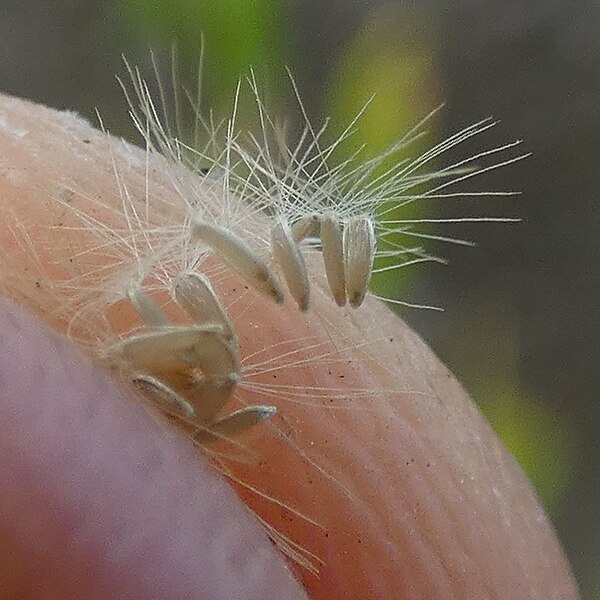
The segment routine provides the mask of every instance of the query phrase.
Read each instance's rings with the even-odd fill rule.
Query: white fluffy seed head
[[[185,143],[180,126],[163,120],[168,111],[162,93],[157,104],[137,71],[128,67],[137,100],[129,97],[133,119],[146,144],[146,158],[137,165],[143,177],[131,178],[131,164],[119,154],[135,155],[119,143],[109,142],[120,207],[101,204],[111,215],[105,222],[95,217],[96,194],[91,190],[86,193],[87,206],[63,201],[60,207],[74,216],[78,231],[96,239],[93,248],[114,258],[109,269],[84,269],[85,273],[74,273],[69,285],[83,290],[76,306],[80,323],[100,314],[107,325],[101,341],[113,361],[130,362],[131,369],[143,367],[151,373],[164,373],[181,365],[197,368],[203,373],[202,387],[214,406],[229,398],[240,374],[235,320],[229,317],[206,275],[216,282],[233,270],[247,280],[253,288],[280,303],[284,296],[272,267],[271,254],[300,309],[309,307],[311,273],[306,271],[303,254],[318,252],[318,245],[306,238],[319,237],[326,275],[335,303],[357,307],[363,302],[377,256],[395,259],[385,270],[434,259],[420,246],[380,243],[390,236],[404,235],[407,239],[451,239],[417,231],[419,225],[437,221],[391,218],[398,208],[431,198],[450,198],[460,195],[498,196],[507,192],[462,193],[454,188],[463,181],[521,158],[517,157],[480,167],[479,162],[517,145],[506,144],[439,168],[439,160],[447,151],[494,126],[487,119],[462,130],[419,155],[408,158],[411,144],[422,138],[428,117],[377,157],[365,160],[360,152],[337,164],[332,161],[342,142],[347,141],[363,111],[331,143],[326,143],[327,125],[312,127],[301,104],[305,125],[297,145],[289,145],[266,110],[252,75],[249,81],[259,112],[260,133],[249,136],[236,125],[237,95],[231,117],[218,126],[203,120],[193,98],[195,144]],[[206,323],[220,328],[220,333],[206,334],[206,346],[178,344],[158,333],[169,324],[161,303],[169,293],[197,326]],[[147,331],[128,329],[116,344],[107,314],[125,298],[146,325]],[[182,383],[170,377],[177,394]],[[273,139],[278,140],[278,151],[273,152]],[[181,98],[190,98],[184,89]]]
[[[337,164],[333,162],[341,144],[351,137],[368,104],[363,107],[340,135],[327,142],[328,123],[319,128],[310,123],[294,82],[292,86],[305,121],[305,126],[296,145],[288,145],[278,124],[270,117],[252,72],[247,80],[256,103],[261,132],[248,135],[236,124],[237,104],[242,85],[237,89],[231,117],[216,125],[201,118],[196,101],[185,91],[174,90],[173,97],[189,98],[194,117],[194,143],[185,143],[186,136],[180,122],[168,123],[163,84],[159,81],[161,104],[155,103],[137,69],[127,66],[137,101],[128,96],[134,121],[152,153],[161,153],[165,158],[165,170],[181,201],[196,221],[221,230],[221,240],[206,241],[214,232],[204,232],[207,249],[245,277],[254,287],[281,303],[283,296],[274,275],[268,272],[266,262],[273,251],[270,231],[279,217],[291,224],[293,238],[298,243],[315,233],[317,223],[332,212],[341,224],[366,215],[372,220],[375,242],[373,255],[357,262],[365,266],[380,257],[386,259],[384,267],[375,266],[375,272],[390,271],[421,262],[444,262],[429,254],[418,242],[429,239],[466,244],[463,240],[419,230],[437,219],[397,219],[397,210],[416,202],[460,196],[503,196],[513,192],[464,192],[456,189],[461,182],[523,158],[518,156],[484,166],[479,162],[511,149],[519,142],[510,143],[478,153],[440,168],[433,168],[448,151],[493,127],[495,123],[487,119],[465,128],[413,157],[409,156],[411,148],[427,134],[425,127],[439,109],[434,110],[405,135],[377,156],[366,160],[360,151]],[[336,250],[325,257],[335,302],[343,304]],[[325,245],[336,239],[328,229],[326,218]],[[364,297],[359,289],[352,306],[360,306]],[[494,221],[504,218],[475,217],[466,220]],[[265,214],[273,217],[273,224],[264,223]],[[459,222],[465,219],[441,219],[448,222]]]

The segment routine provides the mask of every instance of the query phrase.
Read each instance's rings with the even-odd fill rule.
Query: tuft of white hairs
[[[429,233],[419,228],[435,223],[506,222],[519,220],[500,216],[403,219],[394,218],[399,209],[421,201],[444,198],[510,196],[517,192],[490,190],[460,190],[460,184],[484,173],[512,164],[528,155],[511,153],[521,142],[517,140],[479,152],[439,168],[438,163],[450,150],[491,129],[497,122],[487,118],[461,130],[410,159],[410,150],[427,135],[426,126],[440,108],[433,110],[401,138],[376,156],[365,160],[360,149],[344,160],[333,163],[342,143],[351,138],[369,103],[364,106],[341,134],[329,143],[324,142],[329,122],[316,129],[309,120],[291,74],[290,79],[305,124],[295,144],[288,145],[282,138],[282,129],[270,115],[261,96],[253,72],[237,86],[231,117],[217,124],[203,120],[196,102],[189,101],[194,113],[194,146],[187,144],[178,121],[173,126],[166,117],[165,92],[160,91],[161,105],[154,104],[148,86],[135,68],[127,66],[134,95],[127,93],[132,117],[151,151],[163,155],[170,163],[170,179],[190,213],[195,239],[203,240],[213,253],[244,276],[254,287],[279,302],[283,301],[282,289],[274,273],[278,271],[301,310],[309,309],[310,278],[304,275],[302,252],[321,252],[332,295],[337,305],[358,308],[367,294],[372,274],[394,270],[419,263],[445,261],[429,253],[422,242],[430,241],[474,245],[466,240]],[[255,100],[259,126],[258,133],[239,130],[236,121],[238,100],[244,83]],[[224,197],[216,213],[210,198],[190,179],[190,172]],[[255,216],[272,219],[273,226],[256,225]],[[383,298],[391,303],[409,306],[416,304],[396,298]],[[205,140],[199,144],[199,132],[205,132]],[[242,205],[229,199],[234,197],[243,199]],[[353,288],[346,289],[348,280]]]

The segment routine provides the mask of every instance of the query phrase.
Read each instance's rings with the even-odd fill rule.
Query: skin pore
[[[280,598],[302,597],[289,569],[293,570],[310,598],[578,598],[577,590],[564,555],[528,481],[458,383],[420,339],[382,304],[368,297],[361,309],[340,309],[330,297],[319,260],[306,260],[311,282],[311,310],[304,316],[289,296],[281,307],[251,291],[244,291],[245,302],[236,302],[245,283],[232,275],[214,283],[238,333],[244,374],[239,397],[249,404],[265,403],[264,391],[280,397],[277,416],[257,428],[246,442],[254,459],[243,462],[224,459],[220,466],[243,484],[237,492],[261,520],[296,543],[319,571],[318,576],[291,561],[289,568],[254,518],[191,443],[120,388],[100,369],[75,356],[73,343],[39,328],[11,306],[3,305],[3,356],[0,366],[3,422],[9,431],[1,451],[12,460],[2,461],[0,508],[5,544],[2,573],[19,598],[46,584],[49,597],[65,597],[83,583],[92,597],[155,597],[159,597]],[[63,183],[88,190],[98,202],[94,217],[108,224],[119,205],[107,138],[75,116],[4,96],[0,100],[0,198],[8,227],[0,229],[3,292],[61,334],[68,327],[60,306],[65,297],[55,283],[66,276],[49,257],[74,255],[63,212],[49,198],[65,195]],[[119,156],[122,178],[134,188],[144,181],[144,151],[129,148]],[[118,329],[126,317],[114,313],[111,324]],[[109,253],[98,252],[99,266]]]

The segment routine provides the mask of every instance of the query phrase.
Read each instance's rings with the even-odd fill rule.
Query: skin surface
[[[319,577],[300,567],[294,566],[311,598],[578,598],[577,590],[560,546],[527,480],[454,378],[407,325],[371,298],[358,310],[338,308],[327,290],[318,256],[306,260],[312,283],[310,313],[302,315],[289,296],[281,307],[244,288],[244,283],[229,275],[215,284],[238,332],[244,373],[239,400],[248,403],[270,403],[277,394],[279,415],[256,430],[246,443],[255,458],[245,463],[223,459],[221,463],[239,480],[288,505],[286,509],[243,487],[237,489],[244,500],[262,519],[318,557]],[[51,570],[59,585],[70,585],[68,568],[73,529],[66,519],[108,521],[89,531],[89,548],[102,548],[87,557],[97,557],[92,581],[83,567],[77,576],[100,597],[112,597],[107,583],[123,581],[140,592],[134,597],[153,597],[145,571],[152,572],[152,585],[170,589],[171,582],[186,580],[179,570],[218,554],[213,548],[216,519],[224,518],[224,531],[240,526],[236,555],[254,562],[256,550],[267,567],[255,571],[242,564],[247,583],[255,581],[257,572],[273,578],[272,596],[255,595],[247,585],[231,596],[231,581],[242,581],[240,572],[229,579],[227,564],[208,566],[216,587],[223,578],[222,594],[189,597],[294,597],[298,590],[283,594],[277,586],[292,585],[288,573],[257,533],[253,519],[239,507],[184,439],[157,425],[155,417],[111,387],[99,403],[105,416],[103,428],[73,398],[95,406],[99,386],[108,386],[106,376],[74,362],[70,371],[69,410],[48,392],[48,414],[67,414],[72,421],[67,433],[90,460],[101,460],[96,454],[101,439],[124,461],[129,454],[153,474],[146,482],[123,479],[118,458],[106,459],[105,465],[115,464],[114,481],[104,501],[120,510],[99,509],[90,499],[99,484],[94,477],[77,478],[77,466],[67,461],[50,462],[51,443],[18,454],[28,483],[11,485],[10,502],[0,499],[0,516],[12,529],[5,542],[20,568],[6,570],[8,581],[44,581],[31,563],[32,542],[48,527],[48,551],[35,562]],[[63,213],[48,198],[66,195],[64,182],[90,190],[107,205],[118,205],[106,139],[75,117],[10,98],[0,99],[0,199],[7,208],[7,228],[0,237],[6,259],[0,279],[5,293],[63,332],[67,324],[58,309],[64,300],[52,282],[65,274],[48,260],[49,251],[74,255]],[[20,420],[10,419],[15,448],[24,448],[38,417],[31,408],[41,389],[64,389],[61,379],[45,385],[37,365],[54,360],[40,343],[34,360],[29,340],[20,361],[2,356],[2,367],[7,375],[28,380],[8,387],[29,409]],[[152,542],[153,558],[148,561],[115,560],[107,551],[119,531],[119,542],[132,556],[169,517],[180,535],[188,536],[179,565],[162,560],[172,539],[160,535]],[[170,504],[168,491],[174,479],[173,460],[160,460],[163,450],[170,458],[176,454],[187,485],[227,496],[222,504],[204,500],[204,494],[190,494],[199,507],[194,528],[180,528],[182,499]],[[33,490],[43,498],[51,497],[58,510],[48,510],[39,531],[31,531],[30,519],[9,510],[14,505],[27,506]],[[143,180],[144,154],[129,148],[117,157],[132,168],[122,170],[123,180]],[[164,504],[173,508],[157,515],[146,501],[148,494],[158,503],[156,489],[165,489]],[[43,429],[60,447],[62,419],[51,418]],[[58,477],[79,481],[78,493],[53,483],[53,469]],[[128,316],[115,314],[111,323],[123,328]],[[119,499],[128,489],[137,490],[126,504]],[[106,209],[97,209],[98,220],[111,220]],[[142,453],[151,443],[158,461]],[[31,244],[23,243],[23,222]],[[312,524],[288,508],[298,509]],[[44,377],[56,376],[50,367]],[[116,426],[107,432],[111,417]]]

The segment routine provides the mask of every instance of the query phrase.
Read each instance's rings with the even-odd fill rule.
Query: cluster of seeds
[[[128,67],[134,94],[124,86],[133,121],[146,143],[146,187],[141,207],[115,170],[123,208],[120,258],[117,283],[112,279],[94,283],[93,293],[80,303],[89,312],[94,305],[106,311],[111,305],[126,300],[144,325],[105,347],[103,357],[163,410],[192,431],[193,438],[201,445],[232,438],[277,412],[272,405],[245,406],[227,414],[227,407],[241,384],[240,351],[236,330],[210,280],[233,271],[256,291],[280,304],[285,298],[280,277],[302,313],[310,309],[311,278],[304,254],[319,252],[331,295],[338,306],[360,307],[366,297],[373,273],[428,261],[441,261],[419,245],[397,243],[398,237],[469,243],[416,230],[415,226],[444,220],[393,218],[398,208],[419,200],[463,196],[504,196],[513,192],[458,192],[448,188],[476,175],[522,159],[521,155],[480,167],[477,161],[514,147],[518,141],[481,152],[438,170],[427,170],[427,165],[455,146],[495,125],[487,119],[464,129],[414,158],[395,158],[424,134],[423,127],[430,115],[377,157],[367,160],[358,154],[330,168],[331,157],[341,142],[350,136],[362,110],[333,144],[322,143],[326,125],[316,132],[303,111],[306,125],[296,146],[279,143],[277,153],[272,148],[272,139],[281,139],[279,128],[267,114],[252,74],[248,81],[258,112],[261,136],[236,131],[237,89],[232,116],[221,124],[205,123],[194,101],[194,140],[185,143],[179,121],[172,127],[167,117],[166,95],[159,81],[161,105],[157,106],[138,70]],[[93,229],[101,238],[96,247],[114,246],[115,227],[99,223],[89,212],[76,215],[82,221],[81,230]],[[173,204],[156,200],[149,191],[149,170],[158,170]],[[154,292],[166,293],[184,319],[176,320],[157,302]],[[449,221],[511,221],[503,217],[468,217]],[[142,284],[150,279],[158,283],[158,290]],[[377,257],[389,260],[384,266],[377,268]],[[398,299],[385,299],[396,304],[414,305]]]
[[[263,405],[248,406],[222,416],[222,411],[232,397],[240,378],[239,344],[233,324],[207,276],[194,270],[176,275],[172,282],[171,299],[186,315],[190,322],[178,324],[172,321],[142,285],[130,285],[124,294],[145,326],[144,330],[125,337],[109,346],[105,353],[106,362],[127,375],[130,381],[167,413],[180,420],[194,423],[193,440],[203,445],[232,438],[276,413],[275,406]],[[270,229],[270,242],[273,256],[292,296],[302,311],[308,310],[310,289],[308,273],[300,248],[301,242],[309,236],[320,235],[325,271],[335,301],[341,306],[348,302],[356,308],[364,299],[369,281],[375,246],[373,226],[368,219],[352,219],[342,227],[333,214],[300,218],[290,226],[283,218],[277,219]],[[279,303],[285,301],[280,283],[267,262],[240,237],[228,229],[197,219],[191,219],[191,239],[210,248],[210,253],[240,275],[257,291]]]
[[[233,437],[274,414],[276,410],[273,406],[248,406],[224,416],[219,415],[232,396],[233,390],[239,381],[240,369],[237,338],[225,310],[207,278],[199,273],[188,273],[179,276],[174,288],[174,300],[191,318],[192,324],[179,325],[172,323],[164,312],[141,287],[130,289],[128,293],[129,300],[147,327],[147,331],[126,337],[108,348],[106,358],[109,364],[126,371],[132,383],[148,395],[168,414],[194,423],[193,439],[201,445]]]
[[[203,447],[219,469],[245,489],[313,525],[320,526],[280,490],[254,487],[243,463],[253,449],[237,437],[263,422],[271,433],[264,442],[290,449],[335,487],[349,493],[330,473],[301,418],[265,421],[292,403],[318,411],[318,418],[329,409],[361,408],[409,389],[383,389],[375,382],[353,385],[348,378],[336,385],[349,371],[368,372],[369,347],[379,342],[367,331],[356,332],[331,323],[311,298],[316,279],[327,282],[332,300],[344,312],[360,307],[367,295],[373,274],[427,261],[443,262],[423,248],[422,240],[470,244],[464,240],[433,234],[430,224],[513,220],[501,216],[440,219],[403,214],[401,209],[417,202],[473,196],[487,198],[513,194],[509,191],[464,191],[459,184],[481,174],[522,159],[523,155],[497,159],[519,143],[512,142],[439,166],[442,155],[494,126],[488,119],[467,127],[421,152],[409,147],[424,136],[427,118],[376,157],[365,159],[360,150],[343,161],[335,160],[340,143],[350,137],[358,117],[332,143],[324,142],[327,123],[316,131],[305,116],[297,144],[290,146],[262,104],[253,76],[248,79],[259,117],[258,133],[248,133],[236,124],[236,110],[222,123],[205,122],[194,99],[191,137],[179,122],[168,122],[168,95],[161,90],[157,104],[137,70],[129,69],[134,93],[128,96],[131,116],[145,143],[145,156],[124,141],[91,133],[87,125],[72,136],[90,156],[75,181],[62,182],[54,189],[46,226],[59,230],[60,245],[40,250],[35,229],[19,221],[12,224],[17,251],[27,254],[33,269],[23,274],[16,268],[14,274],[36,284],[31,300],[46,315],[45,294],[53,297],[48,304],[61,307],[53,317],[95,359],[99,358]],[[320,560],[265,520],[272,539],[297,562],[314,571]],[[285,307],[273,309],[276,340],[260,329],[269,319],[263,314],[247,319],[257,293]],[[279,338],[292,310],[297,337]],[[415,304],[393,297],[385,301],[411,306]]]
[[[308,272],[301,250],[301,243],[310,236],[320,236],[325,272],[334,299],[339,306],[344,306],[348,300],[352,307],[360,307],[365,297],[371,274],[376,245],[373,223],[366,217],[358,217],[343,223],[335,217],[334,212],[300,218],[291,224],[282,216],[277,217],[270,229],[270,246],[273,257],[287,285],[289,291],[303,313],[309,309],[310,287]],[[279,282],[270,270],[268,264],[248,246],[246,242],[226,228],[212,225],[199,219],[194,219],[192,225],[193,236],[210,246],[212,252],[242,276],[258,291],[270,297],[277,303],[282,303],[284,298]]]

